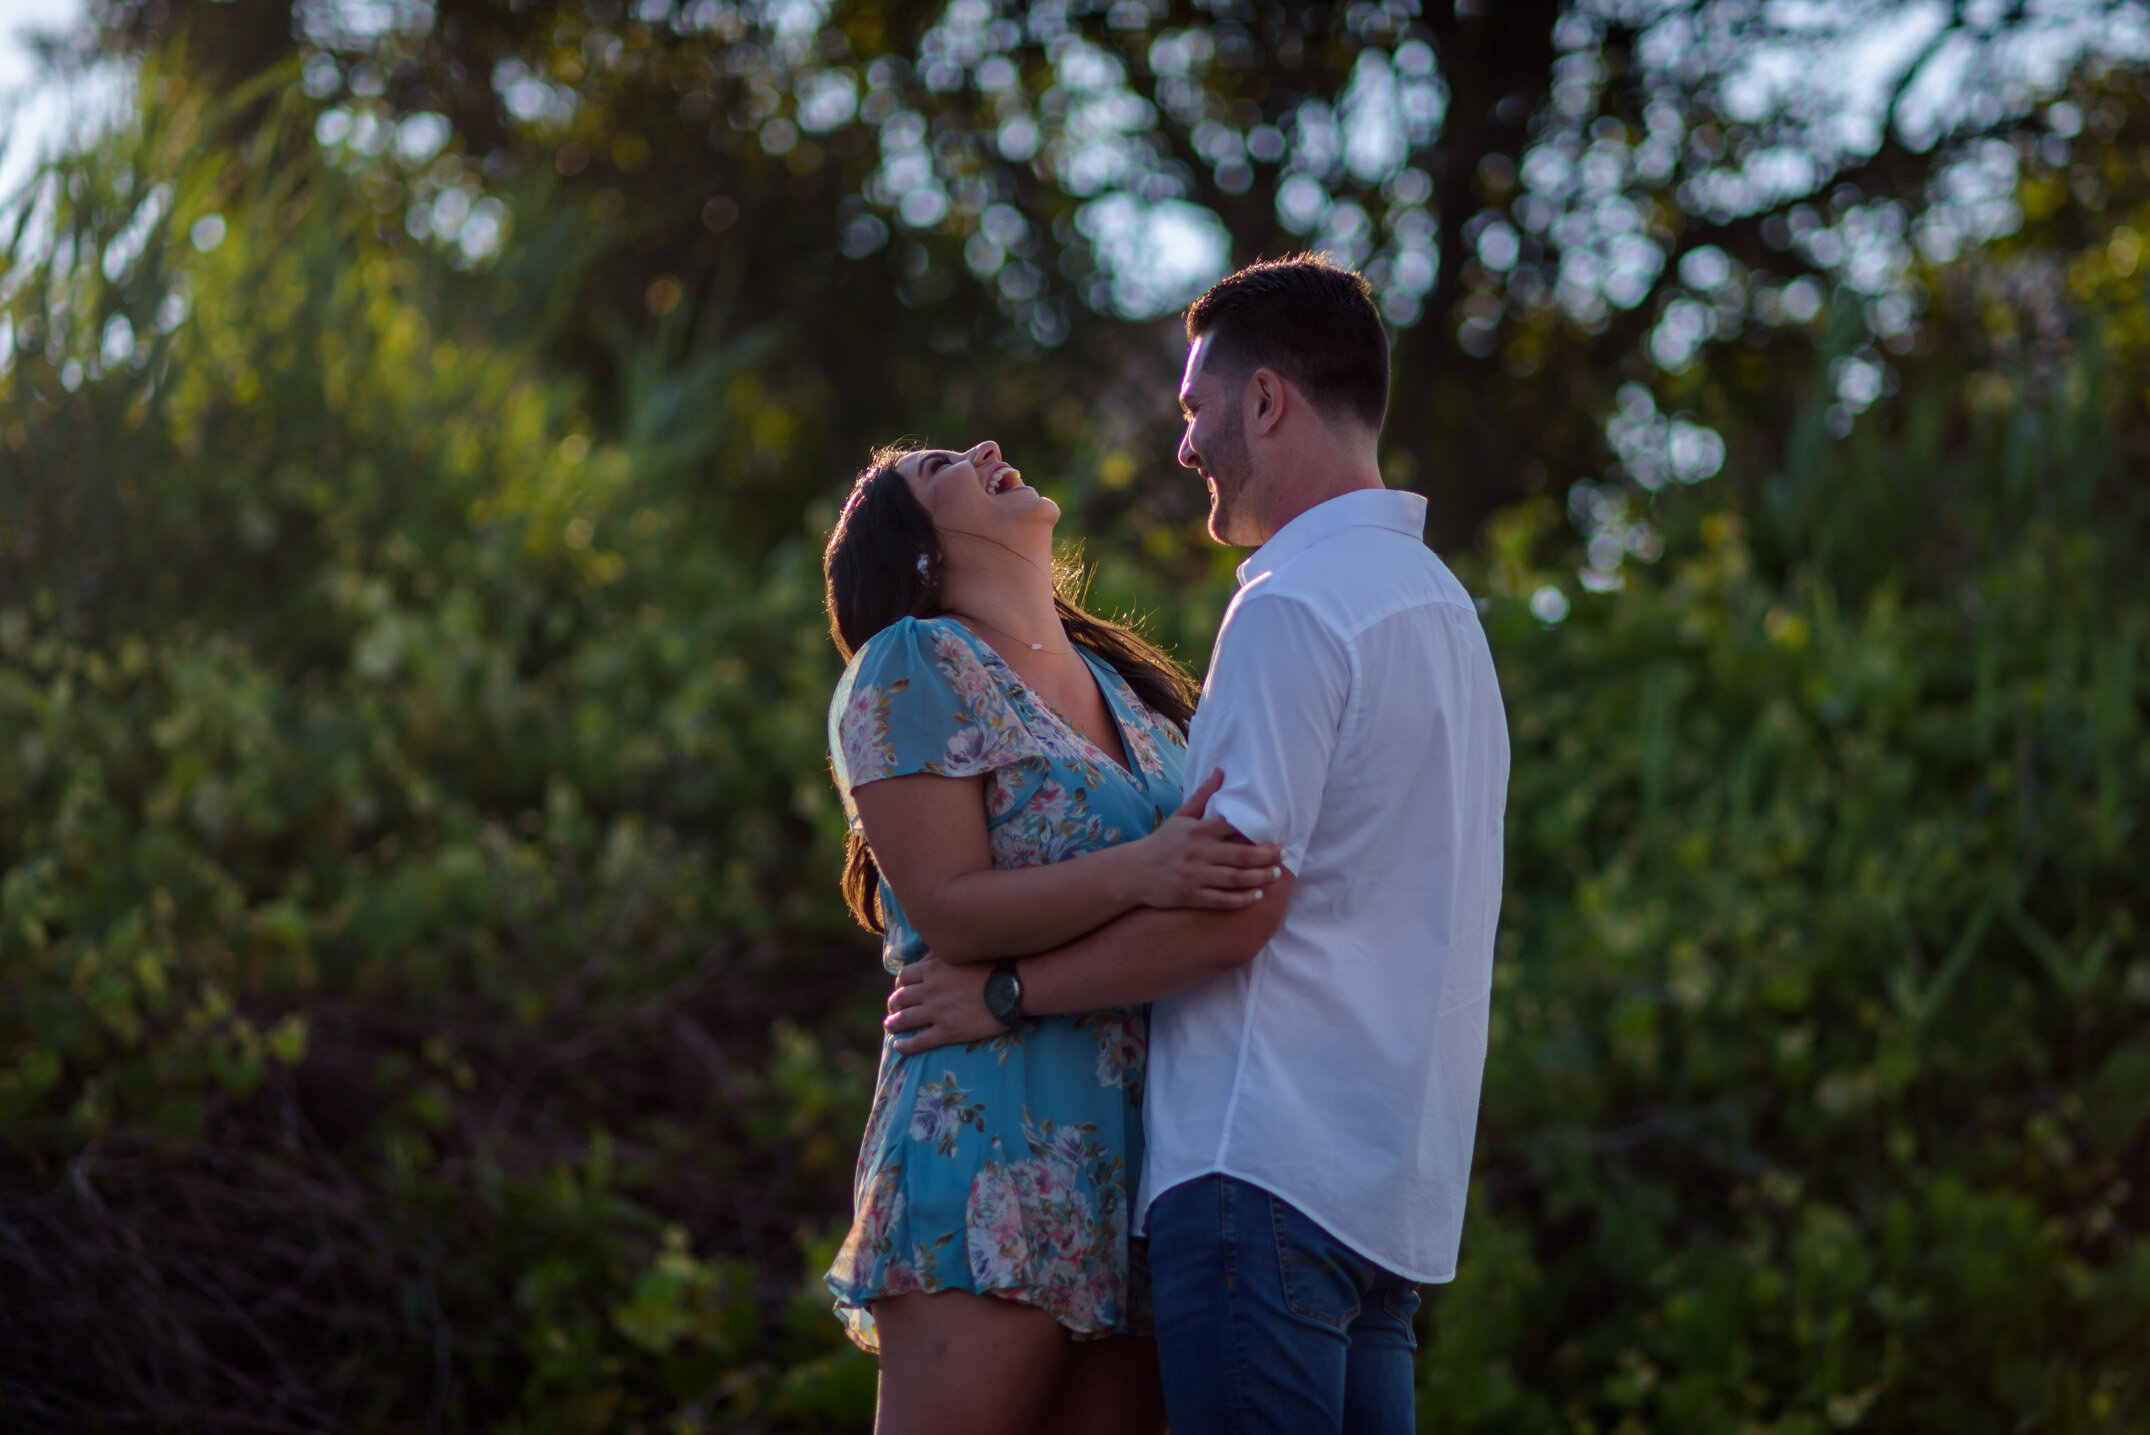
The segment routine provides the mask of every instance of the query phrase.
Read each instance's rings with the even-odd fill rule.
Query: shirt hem
[[[1392,1262],[1378,1252],[1366,1249],[1337,1230],[1324,1218],[1308,1208],[1301,1199],[1277,1188],[1272,1181],[1234,1168],[1227,1163],[1213,1163],[1203,1168],[1178,1175],[1154,1194],[1142,1192],[1130,1230],[1135,1235],[1146,1236],[1147,1213],[1156,1198],[1184,1184],[1208,1175],[1224,1175],[1251,1185],[1292,1204],[1331,1235],[1358,1254],[1415,1283],[1434,1285],[1453,1283],[1457,1274],[1455,1261],[1431,1274],[1420,1274],[1427,1267],[1414,1268]]]

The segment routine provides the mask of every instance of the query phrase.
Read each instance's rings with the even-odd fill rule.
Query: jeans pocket
[[[1359,1314],[1368,1271],[1366,1263],[1291,1205],[1273,1196],[1269,1198],[1282,1295],[1288,1311],[1340,1331],[1347,1330]]]
[[[1383,1273],[1381,1299],[1384,1312],[1395,1321],[1412,1349],[1417,1349],[1415,1318],[1421,1303],[1416,1284],[1401,1277]]]

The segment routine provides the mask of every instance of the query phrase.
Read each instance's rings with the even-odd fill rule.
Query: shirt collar
[[[1418,493],[1384,489],[1365,489],[1346,492],[1314,506],[1295,517],[1237,567],[1237,580],[1243,586],[1253,575],[1272,570],[1312,545],[1348,527],[1376,527],[1390,529],[1422,541],[1428,500]]]

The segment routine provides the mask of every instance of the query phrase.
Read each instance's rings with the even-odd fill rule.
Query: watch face
[[[996,968],[988,977],[983,993],[989,1012],[1004,1025],[1012,1027],[1021,1017],[1021,992],[1020,983],[1012,967],[1004,965]]]

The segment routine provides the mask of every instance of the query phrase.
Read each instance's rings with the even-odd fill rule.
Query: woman
[[[1192,686],[1169,658],[1125,629],[1091,616],[1056,590],[1051,550],[1058,511],[986,442],[964,452],[882,450],[856,483],[826,549],[828,601],[836,644],[850,661],[830,709],[832,763],[851,827],[844,890],[861,923],[884,934],[883,964],[892,972],[930,952],[947,962],[992,961],[1049,950],[1138,905],[1236,908],[1256,901],[1279,850],[1237,843],[1199,815],[1214,782],[1183,798],[1180,779]],[[1142,1431],[1162,1428],[1154,1348],[1140,1332],[1146,1291],[1130,1250],[1127,1213],[1141,1157],[1140,1106],[1147,1029],[1141,1011],[1118,1009],[1020,1022],[995,1041],[904,1057],[885,1044],[854,1189],[854,1223],[827,1278],[853,1339],[882,1358],[879,1428],[886,1435],[922,1432]]]

